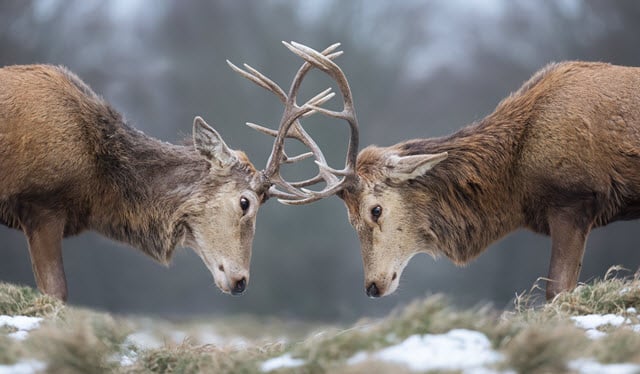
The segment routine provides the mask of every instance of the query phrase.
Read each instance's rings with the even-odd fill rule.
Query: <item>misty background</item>
[[[287,88],[301,61],[280,44],[291,39],[320,50],[337,41],[346,53],[337,59],[351,83],[360,125],[361,148],[369,144],[388,145],[410,138],[446,135],[490,113],[501,99],[517,89],[531,74],[551,61],[577,59],[640,66],[640,4],[636,1],[532,1],[526,0],[448,1],[319,0],[315,1],[273,0],[260,1],[28,0],[0,2],[0,65],[46,63],[66,65],[125,116],[132,126],[164,141],[179,142],[190,135],[193,117],[199,114],[218,130],[231,147],[244,150],[258,168],[264,168],[273,140],[242,125],[248,121],[275,127],[283,109],[276,97],[235,74],[225,63],[226,58],[239,65],[245,61]],[[288,208],[271,199],[258,213],[249,288],[243,297],[224,296],[215,286],[211,275],[193,250],[179,249],[170,268],[163,267],[136,250],[89,232],[63,242],[70,303],[120,313],[149,314],[177,318],[205,315],[250,314],[307,320],[351,321],[363,316],[379,316],[396,306],[431,293],[446,292],[458,306],[467,306],[489,301],[499,308],[507,306],[516,293],[530,289],[538,277],[546,276],[550,253],[550,239],[522,230],[499,241],[466,268],[456,268],[445,257],[436,261],[425,255],[416,256],[407,267],[396,294],[377,300],[366,299],[358,239],[347,219],[346,210],[337,196],[306,206]],[[638,246],[640,222],[631,221],[600,228],[591,233],[581,275],[582,282],[604,274],[608,267],[619,263],[634,272],[640,263]],[[0,227],[0,281],[34,285],[26,242],[22,232]],[[333,167],[342,167],[348,132],[345,124],[314,118],[304,124],[319,142]],[[311,74],[302,91],[308,98],[331,83],[320,74]],[[292,177],[303,172],[293,169]]]

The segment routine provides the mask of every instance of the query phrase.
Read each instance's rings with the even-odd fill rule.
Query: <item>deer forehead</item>
[[[363,188],[356,194],[352,194],[344,199],[348,209],[349,213],[352,219],[358,219],[368,217],[372,208],[379,206],[383,208],[385,218],[390,213],[402,211],[404,204],[404,200],[402,196],[402,192],[399,188],[395,188],[382,183],[371,183]]]
[[[251,190],[249,182],[241,180],[229,180],[229,181],[221,185],[218,190],[215,196],[212,200],[217,200],[219,203],[224,202],[234,202],[244,195],[252,194],[256,194]]]

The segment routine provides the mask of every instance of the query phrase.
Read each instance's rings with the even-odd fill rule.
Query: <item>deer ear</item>
[[[401,181],[414,179],[425,174],[428,171],[440,162],[446,159],[448,155],[447,151],[442,153],[434,154],[424,154],[408,156],[402,156],[392,155],[388,158],[386,163],[388,176],[393,179]]]
[[[229,148],[223,140],[221,136],[200,117],[196,115],[193,125],[193,135],[194,145],[197,151],[212,163],[221,168],[225,168],[230,166],[237,162],[237,159],[234,151]]]

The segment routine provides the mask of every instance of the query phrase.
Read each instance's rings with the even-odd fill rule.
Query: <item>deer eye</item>
[[[243,212],[243,214],[246,214],[246,212],[249,208],[250,207],[250,203],[248,199],[244,197],[241,197],[240,200],[240,206]]]
[[[371,209],[371,215],[374,222],[377,222],[382,213],[382,207],[378,205]]]

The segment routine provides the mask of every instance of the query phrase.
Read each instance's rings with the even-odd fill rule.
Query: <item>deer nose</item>
[[[240,295],[245,291],[246,287],[246,278],[244,277],[237,281],[236,281],[232,288],[231,293],[233,295]]]
[[[366,293],[368,297],[372,298],[376,298],[380,297],[380,293],[378,288],[375,283],[376,282],[372,282],[366,289]]]

